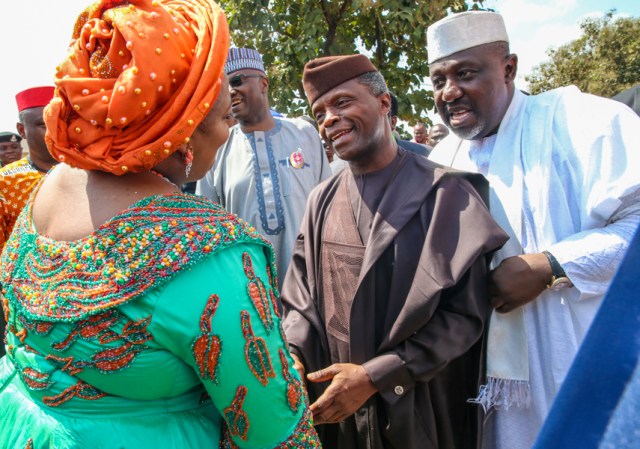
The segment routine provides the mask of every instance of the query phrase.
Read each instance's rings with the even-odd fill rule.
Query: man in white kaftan
[[[267,98],[268,84],[260,54],[252,49],[231,48],[225,71],[230,75],[230,87],[232,99],[232,114],[238,122],[231,130],[228,140],[219,150],[213,167],[205,177],[198,182],[195,192],[212,200],[251,224],[273,245],[276,256],[279,286],[281,285],[287,270],[306,204],[308,194],[318,183],[331,176],[331,170],[320,138],[314,127],[302,119],[289,119],[272,116]]]
[[[640,119],[629,109],[613,101],[582,93],[575,87],[561,88],[535,96],[526,96],[513,88],[518,58],[508,52],[508,40],[501,17],[493,12],[455,14],[435,24],[428,31],[430,69],[438,111],[453,133],[440,143],[428,157],[434,161],[459,169],[484,173],[491,185],[490,209],[493,216],[512,238],[494,257],[491,284],[492,303],[499,313],[492,316],[488,337],[487,384],[477,400],[484,406],[493,409],[485,424],[484,447],[492,449],[523,449],[531,447],[616,270],[640,222]]]

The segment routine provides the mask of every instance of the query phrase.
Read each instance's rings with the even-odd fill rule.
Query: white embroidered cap
[[[502,41],[509,42],[505,25],[502,16],[494,12],[482,11],[469,11],[448,16],[432,24],[427,30],[427,40],[428,60],[429,64],[442,58],[473,47],[489,43]]]

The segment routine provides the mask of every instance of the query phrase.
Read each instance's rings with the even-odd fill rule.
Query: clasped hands
[[[492,306],[500,313],[507,313],[533,300],[545,290],[552,277],[552,271],[546,255],[539,253],[534,253],[510,257],[503,260],[498,267],[491,272],[489,278],[489,295]]]
[[[337,363],[307,375],[306,380],[313,382],[319,382],[332,381],[325,391],[310,407],[315,425],[341,422],[356,412],[377,390],[363,366],[349,363]],[[294,367],[300,375],[301,379],[305,379],[305,368],[297,357],[293,353]]]

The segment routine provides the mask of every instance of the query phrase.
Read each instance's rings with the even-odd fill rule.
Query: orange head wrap
[[[56,159],[75,167],[121,174],[147,170],[170,155],[185,142],[208,113],[220,91],[229,44],[228,26],[223,11],[211,0],[102,0],[87,8],[77,19],[68,55],[56,70],[56,94],[45,110],[46,140],[49,150]]]

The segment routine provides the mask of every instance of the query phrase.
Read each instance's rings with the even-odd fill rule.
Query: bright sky
[[[547,60],[546,50],[551,47],[556,48],[570,41],[577,39],[580,35],[579,23],[587,17],[602,17],[608,10],[616,9],[616,15],[627,17],[640,17],[640,0],[485,0],[484,7],[491,8],[503,15],[510,39],[510,47],[512,52],[518,54],[519,59],[518,78],[516,83],[518,88],[528,89],[523,77],[532,71],[533,67]]]
[[[30,87],[52,84],[55,66],[61,61],[66,52],[75,18],[84,7],[91,4],[92,0],[22,0],[18,1],[3,1],[0,10],[5,19],[0,29],[0,53],[3,58],[5,70],[0,87],[0,131],[15,131],[16,114],[15,93]],[[614,7],[620,15],[640,17],[640,1],[636,0],[486,0],[485,6],[493,8],[504,15],[511,41],[511,49],[519,55],[519,76],[518,87],[526,89],[523,75],[529,73],[532,67],[546,60],[545,50],[552,46],[557,47],[579,36],[578,21],[591,16],[600,16]]]

